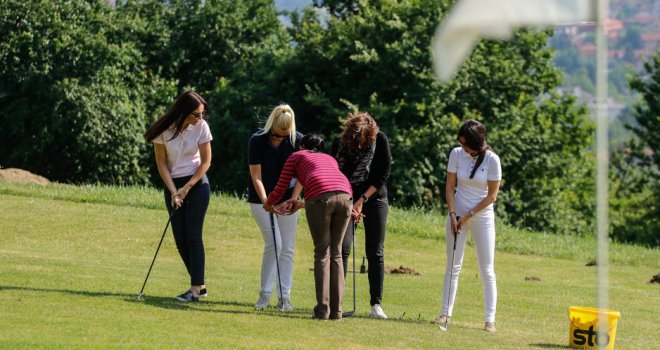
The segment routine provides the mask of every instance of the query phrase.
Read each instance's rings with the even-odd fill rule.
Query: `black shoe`
[[[193,291],[188,290],[188,291],[184,293],[177,296],[176,297],[177,300],[184,302],[195,302],[199,301],[199,297],[194,296],[192,292]]]
[[[200,290],[199,294],[199,298],[206,298],[208,295],[207,290],[208,289],[204,288]]]

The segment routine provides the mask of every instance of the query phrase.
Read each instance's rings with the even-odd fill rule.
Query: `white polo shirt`
[[[488,192],[488,181],[500,181],[502,176],[500,158],[494,153],[487,150],[483,161],[475,173],[474,177],[470,180],[470,175],[473,168],[476,165],[477,157],[473,157],[462,149],[462,147],[455,147],[450,154],[448,164],[447,171],[457,175],[457,179],[455,207],[456,215],[461,216],[465,215],[487,196]],[[476,218],[488,218],[494,216],[492,204],[475,214]]]
[[[199,145],[212,141],[212,136],[208,125],[205,120],[201,120],[195,125],[191,124],[185,129],[174,139],[170,140],[177,129],[173,126],[166,130],[152,141],[155,143],[164,144],[167,156],[167,165],[173,179],[193,175],[201,164],[201,159],[199,149]]]

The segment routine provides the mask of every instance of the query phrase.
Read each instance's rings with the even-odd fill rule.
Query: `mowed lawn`
[[[292,300],[295,310],[284,314],[275,310],[275,297],[266,312],[253,310],[258,296],[261,256],[264,243],[245,201],[228,196],[213,195],[205,225],[206,275],[209,297],[198,303],[178,303],[173,297],[187,289],[188,277],[176,251],[171,232],[167,234],[141,301],[136,299],[167,220],[160,191],[149,188],[80,187],[55,185],[45,187],[0,183],[0,349],[8,349],[338,349],[542,349],[565,348],[568,343],[568,306],[596,306],[596,268],[584,265],[595,256],[595,243],[592,239],[530,233],[499,225],[496,261],[498,291],[497,334],[483,332],[483,297],[473,245],[467,248],[452,323],[447,333],[429,322],[439,313],[444,260],[444,219],[440,214],[393,209],[384,248],[387,267],[407,266],[420,272],[420,276],[386,274],[383,305],[389,320],[370,320],[367,274],[357,274],[357,315],[337,323],[311,320],[314,297],[312,245],[304,214],[299,218]],[[647,283],[660,269],[660,251],[653,249],[612,244],[609,280],[610,308],[621,312],[616,341],[616,349],[659,349],[658,328],[660,321],[660,285]],[[352,310],[352,277],[349,272],[343,310]],[[358,266],[363,255],[363,230],[358,228]]]

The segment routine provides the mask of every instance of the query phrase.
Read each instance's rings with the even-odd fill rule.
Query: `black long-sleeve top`
[[[391,153],[387,137],[383,132],[379,131],[376,138],[376,145],[373,158],[369,168],[369,174],[365,182],[357,184],[351,184],[353,194],[356,199],[367,190],[371,184],[378,190],[372,197],[387,197],[387,181],[390,175],[391,169]],[[341,170],[347,178],[351,178],[352,173],[355,169],[356,164],[348,164],[347,162]],[[338,159],[339,142],[341,141],[337,138],[333,143],[331,155]]]

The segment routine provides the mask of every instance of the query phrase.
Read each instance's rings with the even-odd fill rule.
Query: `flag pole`
[[[604,310],[608,308],[608,230],[609,226],[608,211],[609,207],[608,174],[609,155],[608,150],[609,145],[608,138],[608,120],[607,99],[608,94],[607,37],[606,24],[608,16],[609,0],[598,0],[597,7],[596,50],[596,115],[597,119],[596,156],[596,196],[597,202],[596,209],[597,253],[598,307]],[[607,315],[599,312],[599,333],[607,333],[609,328]],[[600,350],[607,347],[599,345]]]

